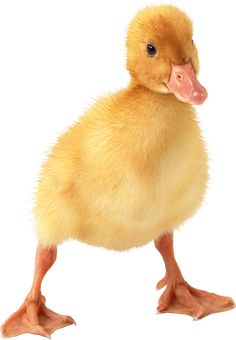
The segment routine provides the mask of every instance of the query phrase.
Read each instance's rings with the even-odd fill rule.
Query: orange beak
[[[171,64],[172,69],[171,74],[169,80],[166,85],[171,92],[181,101],[191,104],[196,105],[200,105],[206,100],[207,96],[207,92],[205,88],[201,85],[197,79],[191,61],[186,64],[181,65]]]

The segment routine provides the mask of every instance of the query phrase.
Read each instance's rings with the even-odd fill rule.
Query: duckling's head
[[[192,37],[193,33],[192,24],[190,19],[185,13],[174,6],[168,5],[154,6],[147,7],[139,12],[130,24],[128,31],[127,42],[127,67],[133,79],[136,82],[145,86],[155,92],[168,94],[172,93],[180,100],[192,104],[202,104],[207,97],[207,92],[203,86],[199,83],[196,77],[199,70],[199,63],[197,50]]]

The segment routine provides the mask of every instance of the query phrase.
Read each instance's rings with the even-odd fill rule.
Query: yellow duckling
[[[61,137],[53,148],[43,168],[36,196],[35,214],[38,244],[33,285],[22,306],[2,325],[2,333],[6,338],[28,332],[48,337],[57,329],[75,323],[71,317],[57,314],[47,308],[41,292],[41,284],[44,276],[56,260],[57,246],[66,240],[73,239],[93,245],[121,251],[140,246],[152,241],[163,257],[166,268],[166,275],[158,284],[159,288],[166,285],[166,289],[160,298],[158,311],[187,314],[195,318],[200,318],[211,313],[228,310],[234,307],[232,299],[196,289],[190,286],[184,279],[174,257],[172,231],[196,212],[203,199],[207,180],[207,157],[194,109],[191,104],[202,104],[207,96],[206,90],[197,80],[199,66],[197,50],[192,38],[192,25],[190,19],[180,10],[173,6],[150,6],[139,12],[129,26],[127,41],[127,67],[132,78],[128,87],[98,100],[88,112]]]

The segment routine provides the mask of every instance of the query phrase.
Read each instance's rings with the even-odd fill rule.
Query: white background
[[[125,38],[127,25],[137,10],[150,2],[144,0],[120,1],[67,1],[22,1],[0,0],[0,140],[1,156],[0,197],[1,201],[0,246],[0,324],[20,305],[31,284],[36,243],[31,212],[33,204],[33,194],[40,166],[50,146],[61,132],[89,106],[92,100],[101,94],[118,89],[128,83],[129,77],[125,67]],[[58,260],[47,276],[43,284],[43,291],[47,297],[47,305],[57,312],[72,315],[79,324],[57,331],[52,339],[108,340],[133,339],[192,339],[236,339],[236,310],[210,316],[198,322],[194,322],[187,316],[165,314],[155,315],[159,293],[155,289],[155,283],[164,275],[164,267],[160,256],[152,244],[124,253],[118,253],[92,247],[75,242],[67,242],[59,248]],[[173,3],[183,8],[193,18],[195,30],[194,39],[199,49],[201,66],[200,79],[210,93],[206,103],[197,110],[210,155],[210,172],[211,178],[204,204],[195,217],[188,221],[175,236],[176,255],[186,279],[196,287],[236,297],[235,197],[236,183],[235,147],[236,143],[235,125],[236,121],[235,64],[236,57],[235,36],[236,31],[234,1],[174,1]],[[23,335],[21,339],[37,339],[31,335]]]

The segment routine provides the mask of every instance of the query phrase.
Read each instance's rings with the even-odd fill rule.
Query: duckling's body
[[[131,76],[131,82],[127,88],[98,100],[89,111],[60,138],[52,150],[43,168],[36,196],[35,212],[38,241],[35,264],[35,274],[31,290],[19,310],[7,319],[1,328],[4,336],[8,337],[26,333],[38,334],[48,337],[57,329],[75,323],[71,317],[58,314],[47,308],[41,292],[41,284],[44,277],[56,259],[58,245],[67,239],[76,239],[89,244],[116,250],[123,250],[143,245],[153,240],[165,263],[166,275],[158,284],[157,288],[167,287],[159,299],[158,312],[165,312],[187,314],[197,319],[212,313],[231,309],[235,306],[232,299],[193,288],[184,279],[174,256],[172,231],[194,213],[202,202],[207,180],[207,157],[194,110],[191,104],[202,104],[207,96],[206,89],[196,80],[199,67],[197,50],[192,38],[192,23],[185,13],[173,6],[151,6],[139,12],[129,26],[127,41],[127,67]]]
[[[60,138],[51,153],[48,161],[44,166],[37,196],[36,211],[37,230],[40,243],[47,245],[56,245],[70,238],[94,245],[117,250],[122,250],[142,245],[158,238],[161,234],[171,231],[194,213],[201,203],[207,181],[207,160],[194,109],[188,104],[180,102],[172,95],[157,94],[141,86],[131,86],[126,89],[101,99],[72,127]]]

